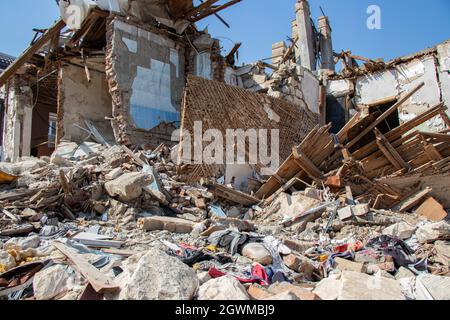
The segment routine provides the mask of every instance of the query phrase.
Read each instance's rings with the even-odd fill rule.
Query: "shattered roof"
[[[6,69],[15,59],[15,58],[11,56],[0,52],[0,70],[2,71]]]

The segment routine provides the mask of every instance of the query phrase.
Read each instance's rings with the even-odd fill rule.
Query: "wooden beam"
[[[367,104],[368,107],[374,107],[382,105],[393,102],[397,100],[397,97],[395,96],[391,96],[389,97],[383,98],[372,102]]]
[[[208,0],[202,3],[198,6],[194,8],[190,11],[186,13],[184,17],[188,19],[190,19],[201,13],[204,10],[209,8],[217,2],[220,0]]]
[[[216,7],[205,13],[203,13],[196,17],[190,20],[192,22],[197,22],[211,15],[213,15],[229,7],[242,1],[243,0],[233,0],[221,5]]]
[[[392,208],[393,211],[400,212],[405,212],[410,209],[419,204],[421,200],[431,192],[432,192],[432,188],[428,187],[424,189],[413,193],[408,195],[398,204]]]
[[[320,181],[324,179],[323,173],[319,170],[315,164],[301,151],[294,147],[292,152],[294,159],[295,163],[309,175],[312,179]]]
[[[101,272],[93,266],[85,259],[79,254],[72,252],[68,247],[61,243],[56,241],[52,244],[73,263],[75,268],[87,279],[97,293],[117,292],[120,288],[119,286],[115,284],[113,280]]]
[[[447,127],[447,129],[450,129],[450,119],[448,115],[445,111],[441,111],[440,114],[441,117],[445,123]]]
[[[384,136],[376,127],[374,130],[376,137],[376,141],[378,146],[383,153],[394,166],[397,170],[398,170],[404,169],[409,171],[410,167],[395,149]]]
[[[423,132],[419,132],[419,134],[427,138],[432,138],[438,140],[450,142],[450,135],[441,133]]]
[[[370,132],[378,125],[401,106],[411,97],[424,86],[424,82],[421,82],[418,86],[414,87],[410,92],[403,97],[401,99],[385,112],[370,125],[362,132],[355,138],[346,145],[346,148],[350,148],[358,142]]]
[[[427,142],[422,142],[422,143],[425,153],[430,160],[432,161],[436,161],[436,162],[440,161],[444,159],[442,156],[433,144],[425,143]]]
[[[17,71],[20,67],[24,64],[43,46],[48,42],[66,26],[65,22],[62,19],[57,22],[50,28],[37,40],[23,52],[21,56],[14,61],[7,69],[0,74],[0,87],[2,87]]]

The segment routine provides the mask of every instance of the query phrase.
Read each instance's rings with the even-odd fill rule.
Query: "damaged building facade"
[[[3,147],[3,161],[17,161],[20,157],[50,155],[57,145],[67,141],[80,143],[93,137],[96,142],[110,144],[119,143],[127,145],[156,147],[161,143],[174,144],[171,140],[173,131],[180,125],[181,104],[187,75],[191,74],[213,80],[237,84],[234,68],[234,52],[222,57],[220,43],[206,32],[197,30],[195,22],[220,11],[240,1],[230,1],[222,5],[211,7],[215,0],[194,8],[192,1],[169,1],[163,4],[156,1],[135,1],[129,6],[127,1],[101,1],[95,2],[87,1],[59,1],[62,19],[44,33],[35,37],[35,41],[13,65],[1,75],[1,84],[8,96],[6,100],[7,114],[3,134],[7,142]],[[75,6],[81,13],[81,23],[77,26],[67,11]]]

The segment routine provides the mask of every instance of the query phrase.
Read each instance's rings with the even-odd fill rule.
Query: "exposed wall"
[[[186,98],[182,116],[182,148],[187,147],[179,154],[183,160],[197,160],[194,154],[199,145],[203,147],[200,151],[209,149],[215,144],[223,144],[217,148],[221,150],[227,144],[218,137],[226,138],[229,131],[241,129],[243,131],[236,131],[240,139],[253,133],[255,139],[259,139],[259,147],[268,145],[268,153],[255,152],[250,143],[242,147],[241,151],[248,155],[260,157],[250,164],[266,165],[262,158],[276,155],[275,168],[291,154],[292,148],[303,140],[306,136],[319,122],[319,118],[317,114],[281,99],[277,99],[264,94],[254,93],[239,87],[228,85],[222,82],[206,80],[202,78],[192,76],[187,79]],[[215,162],[209,165],[200,161],[203,165],[196,165],[189,171],[187,179],[194,181],[201,177],[213,177],[223,168]],[[199,143],[194,133],[197,128],[202,133],[215,129],[214,144],[208,143],[207,138]],[[229,164],[233,163],[227,159],[218,159]],[[239,142],[229,144],[238,148]],[[187,148],[197,144],[197,148]],[[244,168],[235,167],[236,171]],[[261,140],[261,135],[267,140]],[[231,170],[228,174],[232,176]]]
[[[441,46],[439,60],[433,53],[417,57],[401,63],[390,69],[377,72],[358,77],[356,80],[348,79],[334,80],[328,81],[327,90],[327,95],[330,97],[339,98],[348,95],[354,95],[354,102],[361,110],[377,101],[392,97],[399,99],[402,96],[423,81],[426,85],[410,98],[403,106],[399,108],[399,118],[401,123],[411,120],[424,111],[440,103],[441,99],[448,104],[450,101],[450,78],[448,70],[449,66],[448,58],[450,54],[448,43],[447,46]],[[418,129],[424,131],[439,131],[445,128],[445,124],[440,117],[436,117],[420,126]]]
[[[3,142],[4,140],[2,161],[9,161],[13,162],[19,160],[20,157],[30,155],[31,147],[31,134],[32,97],[32,91],[26,79],[22,76],[16,75],[10,81],[5,103],[6,114],[4,121]]]
[[[438,73],[441,91],[442,99],[447,107],[450,108],[450,41],[447,41],[437,46],[437,52],[439,65],[438,69]],[[448,108],[447,112],[450,116],[450,111]]]
[[[273,97],[283,99],[296,105],[303,109],[307,108],[311,111],[317,114],[319,113],[319,81],[315,75],[310,71],[288,60],[287,62],[279,66],[279,69],[273,72],[270,76],[265,73],[265,69],[257,64],[253,66],[245,66],[235,72],[240,76],[242,80],[245,89],[255,92],[264,92]]]
[[[58,141],[65,140],[76,142],[82,142],[88,135],[86,132],[76,127],[75,124],[86,129],[85,120],[105,122],[105,117],[111,117],[112,111],[112,103],[107,84],[105,74],[97,71],[90,71],[91,82],[88,81],[84,68],[72,65],[65,65],[60,68],[59,79],[58,115],[59,123],[57,135]]]
[[[185,82],[184,65],[184,45],[171,39],[166,35],[157,30],[145,30],[141,27],[124,22],[121,18],[117,17],[108,22],[107,74],[110,91],[113,98],[113,125],[116,138],[120,143],[131,144],[143,144],[156,145],[162,142],[170,142],[171,134],[175,127],[172,123],[178,122],[180,118],[179,114]]]

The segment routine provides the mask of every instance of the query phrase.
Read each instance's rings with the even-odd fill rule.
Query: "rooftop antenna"
[[[326,15],[322,7],[320,5],[319,7],[323,15],[323,16],[327,16]]]

